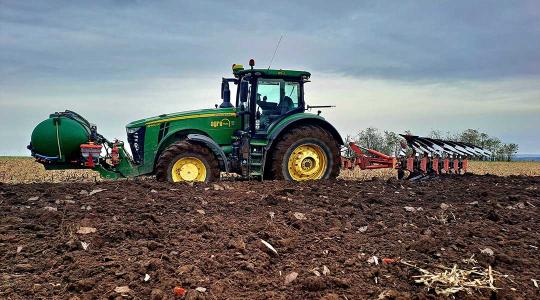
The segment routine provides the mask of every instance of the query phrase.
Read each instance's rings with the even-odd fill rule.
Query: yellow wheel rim
[[[303,144],[295,148],[291,154],[288,161],[288,170],[291,177],[294,181],[312,180],[321,179],[324,175],[327,169],[328,161],[326,154],[320,146],[312,144]]]
[[[176,161],[173,166],[171,174],[173,182],[190,181],[206,181],[207,170],[203,162],[199,159],[195,157],[183,157]]]

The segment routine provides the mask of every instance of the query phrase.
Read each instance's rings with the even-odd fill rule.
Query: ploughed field
[[[377,178],[365,181],[343,180],[301,183],[285,182],[221,182],[217,184],[172,184],[143,180],[60,183],[0,184],[0,299],[31,299],[35,298],[80,299],[103,298],[174,299],[173,291],[187,299],[395,299],[453,297],[471,299],[532,299],[540,297],[540,262],[539,255],[540,177],[476,175],[466,175],[411,182]],[[448,284],[454,278],[458,285]]]

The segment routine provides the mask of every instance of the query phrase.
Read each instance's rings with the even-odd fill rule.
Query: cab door
[[[289,81],[282,79],[275,79],[259,78],[257,81],[257,92],[255,96],[256,114],[255,130],[261,133],[266,132],[271,125],[282,118],[284,116],[295,112],[300,108],[303,112],[303,105],[301,105],[301,86],[300,82],[294,81]]]
[[[250,105],[251,95],[252,86],[250,78],[246,76],[242,78],[240,82],[238,87],[237,98],[237,113],[239,117],[240,121],[240,130],[247,132],[251,131],[251,110],[252,106]]]

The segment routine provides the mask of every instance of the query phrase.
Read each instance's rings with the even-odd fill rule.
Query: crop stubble
[[[67,182],[93,182],[101,180],[98,173],[90,170],[65,170],[45,171],[44,167],[29,157],[0,157],[0,182],[7,183],[29,183],[50,182],[54,183]],[[493,162],[471,161],[470,164],[469,172],[482,175],[487,174],[502,176],[517,175],[540,176],[540,162]],[[341,172],[340,178],[345,179],[352,179],[367,180],[376,177],[386,179],[397,176],[396,171],[390,169],[368,170],[361,170],[357,168],[353,170],[345,170]]]

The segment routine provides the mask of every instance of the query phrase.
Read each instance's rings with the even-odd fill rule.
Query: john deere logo
[[[211,121],[210,125],[214,128],[219,127],[230,127],[235,124],[228,119],[223,119],[220,121]]]

